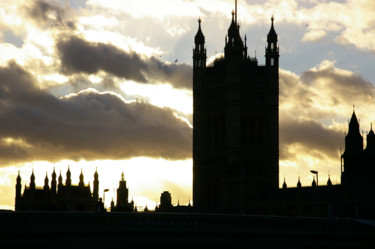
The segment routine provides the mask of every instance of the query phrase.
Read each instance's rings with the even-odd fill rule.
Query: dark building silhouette
[[[82,171],[79,177],[79,185],[71,185],[71,173],[69,167],[66,174],[66,181],[64,186],[62,179],[61,172],[58,178],[58,183],[56,180],[56,173],[54,168],[52,175],[51,188],[49,185],[49,180],[46,174],[44,188],[35,187],[35,176],[33,171],[31,175],[29,187],[25,186],[23,194],[21,194],[21,178],[19,173],[17,177],[16,187],[15,210],[18,211],[96,211],[98,202],[98,196],[99,180],[97,170],[94,175],[94,184],[93,193],[91,193],[90,185],[84,185],[84,177]]]
[[[274,203],[274,212],[278,214],[289,215],[327,217],[345,217],[375,219],[375,184],[374,180],[375,174],[375,135],[371,127],[366,139],[366,148],[363,147],[363,138],[360,132],[359,125],[355,112],[353,112],[349,125],[348,132],[345,138],[345,150],[341,157],[341,184],[337,185],[333,185],[329,177],[326,184],[322,186],[314,179],[310,187],[302,187],[299,179],[296,188],[287,188],[285,181],[282,189],[280,189]]]
[[[134,203],[133,199],[130,203],[128,200],[128,189],[126,185],[125,176],[124,178],[124,173],[121,174],[121,179],[119,182],[119,186],[117,189],[117,194],[116,205],[115,205],[113,200],[112,199],[111,206],[111,212],[133,212],[134,210]]]
[[[189,213],[193,212],[193,208],[190,203],[190,200],[188,204],[189,205],[180,205],[179,200],[177,206],[173,206],[172,203],[172,199],[171,195],[168,191],[164,191],[161,195],[160,200],[160,205],[155,208],[155,212],[165,212],[184,213]]]
[[[206,66],[206,56],[205,39],[201,26],[201,20],[198,21],[198,31],[195,37],[195,46],[193,50],[193,100],[194,104],[193,117],[193,202],[196,209],[201,212],[242,213],[259,213],[268,208],[271,195],[278,189],[278,165],[279,127],[278,123],[279,59],[278,37],[275,31],[272,16],[270,30],[267,36],[267,45],[265,51],[266,65],[259,65],[257,59],[249,57],[247,52],[246,35],[243,41],[240,35],[240,27],[236,19],[236,12],[232,12],[232,20],[225,40],[224,57],[217,58],[211,66]]]
[[[279,128],[278,100],[279,84],[279,58],[278,37],[271,17],[271,27],[267,37],[267,45],[265,51],[265,65],[258,65],[257,58],[250,58],[247,53],[246,37],[242,40],[236,16],[236,12],[232,12],[232,20],[225,41],[224,56],[216,59],[210,67],[206,65],[205,37],[202,30],[200,18],[198,22],[198,30],[194,40],[195,46],[193,50],[193,98],[194,102],[193,119],[193,201],[195,212],[231,213],[331,217],[375,218],[375,135],[372,129],[367,136],[367,147],[363,149],[363,139],[359,129],[359,124],[354,111],[345,140],[345,151],[341,158],[341,185],[333,185],[330,178],[324,186],[318,184],[318,172],[314,171],[314,178],[310,187],[302,187],[299,178],[295,188],[288,188],[285,179],[281,189],[279,189],[279,168],[278,164]]]

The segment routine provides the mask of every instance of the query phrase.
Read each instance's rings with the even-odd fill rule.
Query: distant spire
[[[327,186],[332,186],[332,183],[330,178],[330,174],[328,175]]]
[[[286,189],[287,187],[285,176],[284,174],[284,178],[283,189]]]
[[[302,187],[301,184],[300,180],[300,176],[298,176],[297,188],[301,188]]]
[[[124,178],[124,172],[122,172],[121,177],[121,181],[122,181],[126,180]]]

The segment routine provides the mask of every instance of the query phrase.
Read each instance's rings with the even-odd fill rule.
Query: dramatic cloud
[[[33,20],[39,25],[46,25],[51,27],[66,26],[71,28],[75,28],[75,25],[73,21],[67,19],[69,13],[67,12],[71,11],[70,7],[67,5],[64,7],[58,4],[40,0],[30,1],[31,5],[29,6],[25,6],[26,11]]]
[[[191,157],[191,129],[186,123],[175,117],[172,111],[167,108],[159,108],[146,103],[140,102],[127,103],[116,95],[108,92],[102,93],[92,90],[88,90],[66,96],[59,99],[41,90],[36,86],[32,76],[14,63],[10,63],[7,67],[0,68],[0,138],[0,153],[3,163],[7,161],[41,160],[80,159],[118,159],[139,156],[162,157],[172,159],[183,159]]]
[[[66,74],[83,73],[94,74],[101,70],[118,77],[143,83],[149,83],[156,80],[156,83],[165,82],[171,83],[174,87],[181,88],[191,88],[192,76],[192,67],[184,64],[173,64],[161,62],[153,57],[149,58],[144,58],[134,52],[126,52],[112,45],[101,43],[95,43],[89,42],[77,37],[73,36],[67,39],[62,39],[57,42],[57,47],[62,65],[62,71]]]
[[[315,157],[324,156],[337,160],[339,148],[343,148],[344,136],[344,132],[348,130],[346,121],[351,117],[353,103],[358,107],[357,115],[366,122],[362,122],[361,129],[368,130],[375,114],[369,113],[363,113],[363,110],[372,110],[375,106],[375,87],[369,82],[365,80],[359,75],[349,71],[336,68],[333,61],[323,61],[321,64],[303,73],[299,76],[284,70],[280,70],[280,160],[292,160],[296,155],[291,154],[290,151],[294,153],[297,150],[290,150],[293,146],[297,146],[304,151],[304,153]]]

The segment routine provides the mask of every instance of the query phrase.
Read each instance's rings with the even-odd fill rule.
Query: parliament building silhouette
[[[367,136],[367,147],[363,149],[363,138],[360,133],[358,121],[354,111],[350,120],[348,132],[345,138],[345,151],[341,157],[341,184],[334,186],[329,178],[326,185],[321,185],[314,179],[311,186],[302,187],[299,179],[295,187],[288,188],[284,180],[283,186],[279,189],[279,57],[278,36],[274,27],[274,18],[272,17],[265,50],[265,65],[259,65],[257,58],[251,58],[247,52],[246,36],[242,40],[236,11],[232,11],[232,19],[225,41],[224,56],[217,58],[212,65],[206,65],[207,54],[201,19],[198,20],[198,30],[194,40],[193,60],[193,206],[172,206],[170,192],[163,192],[160,205],[155,209],[159,212],[187,212],[297,216],[332,217],[375,218],[375,135],[372,129]],[[89,186],[84,185],[82,172],[78,186],[71,186],[70,173],[68,169],[66,185],[62,185],[61,174],[57,185],[55,171],[52,176],[51,188],[49,188],[47,175],[43,189],[35,188],[35,178],[32,173],[30,186],[25,188],[23,195],[21,193],[21,178],[17,176],[16,195],[16,211],[47,210],[70,210],[93,211],[98,208],[98,173],[94,175],[94,189],[92,195]],[[128,192],[123,174],[117,193],[117,205],[112,204],[112,211],[134,212],[134,203],[128,201]]]

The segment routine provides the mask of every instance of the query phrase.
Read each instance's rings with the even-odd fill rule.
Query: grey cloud
[[[61,62],[62,72],[66,74],[83,73],[94,74],[101,70],[115,76],[143,83],[158,82],[170,82],[174,87],[191,89],[192,75],[192,70],[191,66],[184,64],[170,64],[164,63],[154,57],[148,58],[143,58],[135,52],[126,52],[112,45],[101,43],[95,43],[89,42],[77,37],[73,36],[66,39],[60,39],[57,43],[57,48]]]
[[[94,91],[85,91],[75,95],[59,99],[37,88],[31,75],[14,63],[10,63],[7,67],[0,68],[0,155],[3,162],[31,160],[58,160],[66,158],[75,160],[82,159],[116,159],[140,156],[161,157],[171,159],[183,159],[191,157],[191,128],[184,122],[176,118],[171,110],[167,108],[161,108],[142,102],[126,103],[116,95],[108,93],[101,93]],[[4,138],[12,138],[23,143],[15,143],[7,144]]]
[[[286,159],[291,156],[288,152],[288,146],[295,144],[301,145],[307,153],[312,153],[312,151],[318,151],[322,155],[327,155],[328,157],[336,159],[337,157],[337,153],[343,145],[344,139],[344,135],[341,131],[327,128],[322,125],[322,124],[315,121],[301,121],[297,119],[292,118],[285,114],[280,120],[280,159],[282,160]]]
[[[25,7],[28,14],[37,24],[41,25],[45,25],[53,27],[64,27],[75,28],[75,24],[72,20],[68,20],[68,11],[71,9],[67,6],[62,6],[57,3],[53,3],[41,0],[34,0],[30,6]]]

